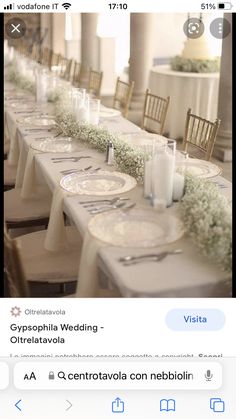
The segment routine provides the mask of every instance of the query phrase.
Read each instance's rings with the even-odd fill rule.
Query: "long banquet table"
[[[150,248],[127,248],[108,245],[98,248],[96,262],[99,274],[99,280],[105,287],[117,287],[121,295],[125,297],[197,297],[230,296],[230,280],[225,272],[220,269],[199,253],[196,247],[190,238],[185,235],[175,243],[169,244],[167,249],[181,248],[184,252],[180,255],[166,258],[161,263],[149,262],[127,267],[122,266],[118,261],[118,257],[130,254],[144,254],[150,252]],[[6,100],[5,109],[5,117],[6,127],[11,144],[11,149],[9,159],[9,164],[18,165],[16,187],[22,187],[24,174],[28,151],[31,143],[35,138],[54,135],[43,130],[36,133],[30,133],[25,130],[25,126],[18,123],[19,115],[7,105]],[[78,167],[78,163],[68,162],[53,164],[51,157],[69,156],[65,153],[35,153],[35,167],[39,183],[47,184],[52,194],[58,186],[62,175],[61,170]],[[78,230],[78,234],[85,238],[88,223],[92,216],[87,211],[79,202],[93,197],[75,195],[71,196],[65,195],[63,201],[63,209],[70,221]],[[106,165],[104,154],[81,143],[81,151],[77,151],[73,156],[84,154],[91,156],[89,160],[81,160],[78,168],[84,168],[90,164],[96,167],[98,166],[105,170],[114,171],[115,167]],[[140,128],[121,116],[104,119],[102,125],[107,127],[109,131],[120,133],[132,133],[140,131]],[[133,202],[144,207],[150,207],[150,202],[143,197],[143,185],[137,185],[134,189],[124,194]],[[231,194],[231,183],[221,176],[217,176],[211,180],[218,185],[220,189],[230,200]],[[165,211],[178,217],[178,205],[176,203]],[[152,248],[152,252],[165,250],[167,246],[160,246],[156,248]],[[51,113],[54,105],[49,104],[46,112]],[[6,83],[6,89],[11,89],[13,85]],[[93,292],[85,294],[88,297],[94,297]],[[78,291],[77,297],[85,296]],[[33,99],[32,95],[28,94],[28,100]],[[225,185],[222,190],[219,185]],[[90,279],[88,274],[88,284]]]

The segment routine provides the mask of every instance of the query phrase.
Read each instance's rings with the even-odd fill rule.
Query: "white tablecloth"
[[[184,134],[186,116],[188,108],[191,108],[194,113],[207,119],[214,121],[217,116],[219,77],[219,73],[192,73],[172,71],[168,65],[159,65],[152,68],[150,72],[149,87],[152,93],[164,97],[170,96],[170,103],[165,124],[164,131],[169,133],[169,137],[175,139],[182,138]]]
[[[215,290],[221,289],[225,281],[226,275],[204,257],[197,255],[195,245],[185,236],[181,241],[180,246],[184,250],[181,260],[173,257],[165,260],[168,265],[162,264],[163,270],[159,271],[158,264],[152,263],[144,264],[142,268],[124,268],[117,263],[117,257],[125,251],[132,253],[138,249],[122,249],[111,246],[102,247],[96,250],[98,259],[94,253],[94,262],[98,262],[104,273],[108,273],[109,281],[119,288],[122,295],[127,297],[134,296],[215,296]],[[36,153],[31,160],[29,154],[28,171],[34,170],[40,174],[40,180],[44,180],[53,193],[62,176],[61,170],[78,167],[76,163],[65,161],[57,164],[53,163],[52,157],[58,156],[63,157],[63,153],[58,154],[48,153]],[[82,236],[86,237],[87,225],[92,216],[79,204],[79,200],[87,200],[85,196],[65,196],[63,200],[63,209]],[[17,114],[11,111],[6,111],[8,119],[11,115],[12,133],[11,143],[17,144],[17,149],[21,150],[19,164],[26,164],[27,159],[21,157],[27,152],[34,137],[41,134],[25,132],[25,127],[17,123]],[[92,275],[87,278],[87,273],[81,268],[87,264],[81,266],[80,274],[83,278],[81,285],[87,286],[81,290],[78,286],[78,294],[92,297],[95,281],[89,288],[89,281],[95,280],[96,270],[91,271]],[[117,117],[116,122],[109,121],[108,124],[118,132],[132,132],[140,130],[135,125],[121,117]],[[91,156],[89,163],[96,167],[99,166],[106,170],[115,170],[104,162],[104,154],[93,149],[89,149],[85,152]],[[139,204],[149,206],[149,202],[143,198],[143,191],[140,185],[125,194],[130,200]],[[80,168],[86,167],[89,161],[85,159],[78,164]],[[224,180],[220,176],[213,179],[221,185]],[[228,193],[230,186],[225,182],[223,191]],[[167,210],[176,215],[176,205]],[[78,151],[72,155],[84,154],[84,144],[81,144],[83,151]],[[90,256],[85,252],[87,247],[86,240],[83,254]],[[63,234],[58,238],[63,240]],[[15,135],[18,128],[19,135]],[[172,260],[174,265],[168,264]],[[146,264],[146,271],[142,271]],[[158,251],[163,250],[159,246]],[[143,248],[138,251],[143,252]],[[93,268],[98,267],[93,264]],[[85,281],[88,281],[88,287]],[[148,271],[148,279],[146,274]],[[161,281],[157,278],[161,277]]]

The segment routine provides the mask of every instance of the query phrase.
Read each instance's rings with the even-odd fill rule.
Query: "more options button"
[[[0,362],[0,390],[3,390],[7,388],[9,384],[9,368],[6,362]]]
[[[188,309],[174,309],[169,311],[166,316],[166,323],[169,328],[175,331],[215,331],[219,330],[224,327],[225,321],[225,315],[221,310],[217,309],[193,309],[186,308]]]

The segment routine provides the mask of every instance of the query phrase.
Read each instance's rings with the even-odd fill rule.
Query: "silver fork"
[[[84,205],[91,203],[91,204],[98,203],[111,203],[111,202],[114,198],[112,199],[103,199],[95,200],[87,201],[83,201],[81,202],[80,200],[79,204]],[[125,197],[123,198],[119,197],[120,202],[121,201],[126,201],[130,199]]]
[[[110,205],[97,207],[92,209],[91,210],[87,209],[90,213],[91,214],[97,214],[108,211],[121,208],[125,205],[125,202],[121,202],[121,203]]]
[[[162,252],[158,254],[151,254],[136,256],[128,256],[119,258],[119,262],[123,262],[123,266],[129,266],[140,263],[145,262],[155,261],[158,262],[162,260],[168,255],[175,255],[180,254],[182,253],[182,249],[177,249],[175,250]]]
[[[73,169],[63,170],[59,172],[63,174],[68,174],[76,172],[81,172],[86,171],[92,168],[92,166],[89,166],[83,169]]]
[[[95,212],[87,210],[92,214],[97,214],[105,212],[109,210],[110,209],[119,209],[123,212],[127,212],[133,208],[136,204],[135,203],[131,204],[128,206],[124,207],[125,203],[118,203],[115,207],[115,204],[113,207],[111,206],[107,208],[104,208],[100,210]]]
[[[106,207],[112,205],[113,205],[121,200],[119,197],[116,197],[112,199],[108,203],[104,202],[106,203],[100,205],[100,207],[104,207],[104,206]],[[83,207],[86,208],[93,207],[97,208],[97,202],[93,202],[89,203],[83,204]]]

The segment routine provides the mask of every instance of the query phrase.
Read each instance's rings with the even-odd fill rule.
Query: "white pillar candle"
[[[175,201],[179,201],[182,197],[184,193],[184,176],[179,173],[175,173],[174,175],[173,190],[173,200]]]
[[[153,160],[152,181],[152,194],[154,199],[161,199],[166,201],[166,205],[169,206],[172,204],[173,184],[175,164],[175,156],[168,152],[163,152],[156,155]]]

